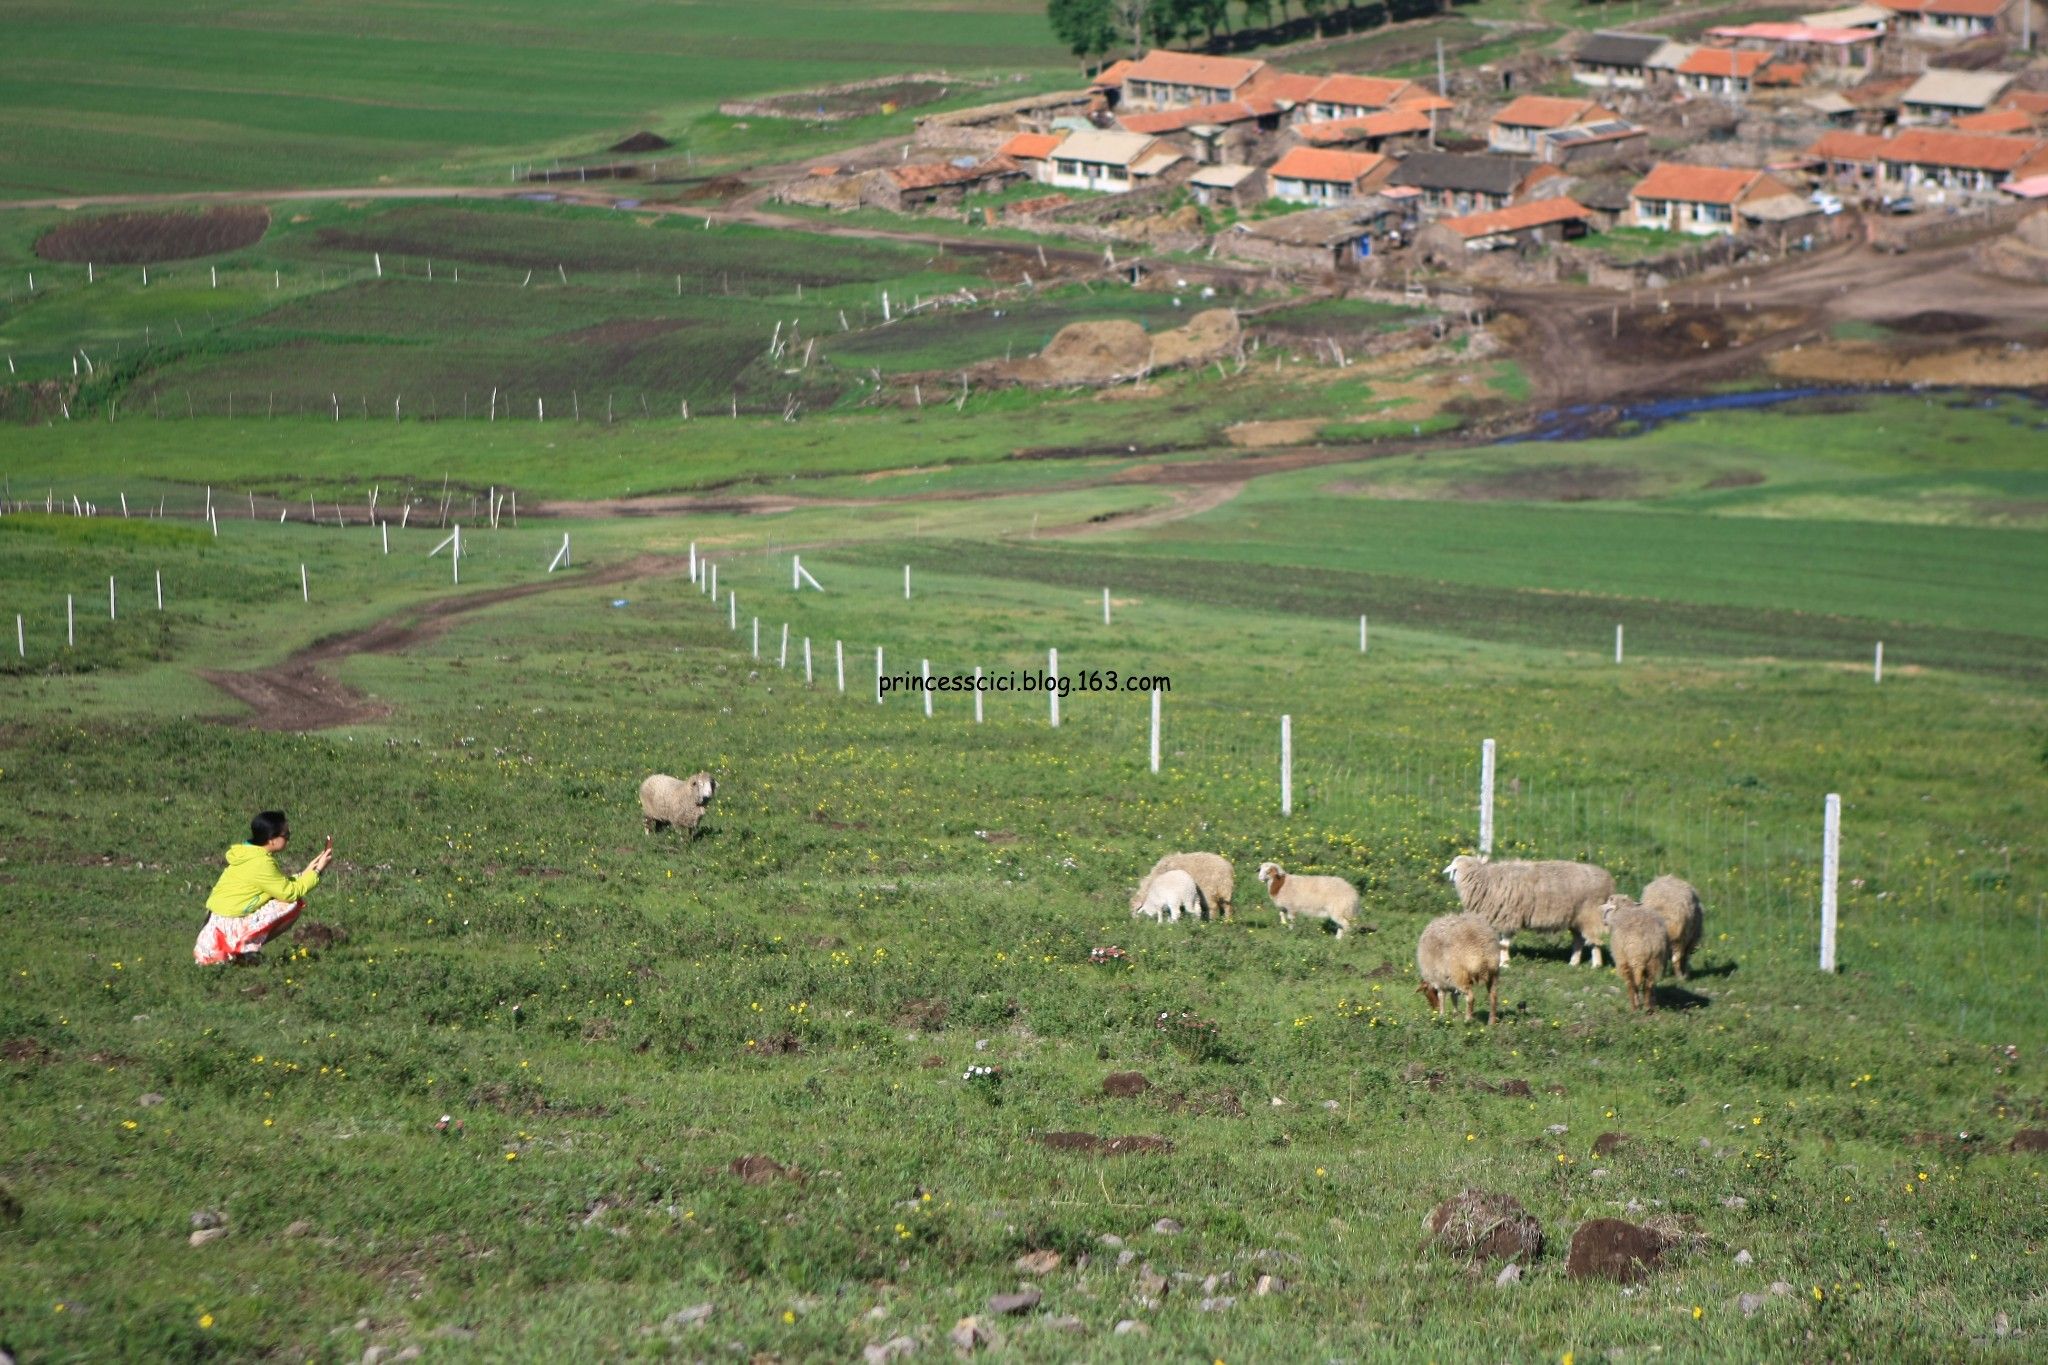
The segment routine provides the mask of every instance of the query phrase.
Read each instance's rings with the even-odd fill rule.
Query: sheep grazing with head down
[[[1456,858],[1443,870],[1456,889],[1464,910],[1484,918],[1498,933],[1500,966],[1508,966],[1510,941],[1518,931],[1569,932],[1572,936],[1571,965],[1577,965],[1590,942],[1593,966],[1600,966],[1600,942],[1606,937],[1602,914],[1606,900],[1616,891],[1612,875],[1596,865],[1564,861],[1492,861],[1467,855]]]
[[[1477,915],[1465,913],[1437,917],[1426,926],[1418,940],[1417,965],[1421,984],[1417,988],[1441,1018],[1448,998],[1459,993],[1465,997],[1465,1020],[1472,1021],[1474,993],[1483,984],[1489,995],[1489,1024],[1496,1022],[1498,994],[1497,942],[1491,925]]]
[[[1627,990],[1630,1009],[1654,1011],[1653,990],[1669,950],[1669,941],[1664,924],[1657,914],[1623,897],[1616,897],[1619,902],[1603,912],[1616,968]]]
[[[1210,915],[1225,920],[1230,919],[1234,880],[1234,870],[1229,860],[1218,854],[1206,852],[1170,854],[1160,858],[1141,881],[1131,897],[1130,908],[1137,912],[1143,904],[1151,882],[1168,870],[1179,870],[1191,876],[1200,890]]]
[[[1132,912],[1133,918],[1148,917],[1155,922],[1168,921],[1177,922],[1187,914],[1201,919],[1204,909],[1204,897],[1194,878],[1185,871],[1170,869],[1150,879],[1143,900]]]
[[[1665,875],[1657,878],[1644,888],[1640,899],[1642,906],[1658,916],[1664,925],[1669,942],[1671,964],[1676,978],[1681,981],[1688,980],[1690,954],[1701,941],[1703,930],[1703,906],[1697,888],[1677,876]]]
[[[715,795],[717,784],[707,772],[698,772],[686,780],[663,774],[651,775],[642,782],[639,793],[645,832],[651,835],[659,829],[672,826],[684,830],[686,839],[691,839]]]
[[[1291,928],[1297,915],[1328,920],[1336,926],[1336,933],[1339,938],[1355,926],[1359,896],[1356,888],[1345,878],[1325,875],[1297,876],[1289,874],[1278,863],[1261,863],[1258,874],[1284,926]]]

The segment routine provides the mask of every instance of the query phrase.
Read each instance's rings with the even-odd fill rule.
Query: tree
[[[1048,0],[1047,16],[1054,33],[1077,56],[1086,61],[1101,57],[1118,45],[1120,34],[1113,0]]]

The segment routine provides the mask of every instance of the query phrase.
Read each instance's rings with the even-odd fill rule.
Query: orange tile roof
[[[1594,119],[1616,117],[1590,100],[1525,95],[1513,101],[1494,116],[1492,123],[1516,127],[1559,128]]]
[[[1390,158],[1374,153],[1356,153],[1305,147],[1296,147],[1289,150],[1268,172],[1270,178],[1346,183],[1353,184],[1387,164]]]
[[[1878,156],[1886,162],[1941,166],[1962,169],[2012,171],[2024,164],[2045,146],[2040,139],[1930,130],[1912,130],[1892,138]]]
[[[2035,122],[2034,116],[2021,108],[2004,108],[1960,117],[1952,120],[1950,126],[1959,131],[1982,133],[2023,133],[2031,130]]]
[[[2000,107],[2018,109],[2039,116],[2048,116],[2048,91],[2011,91],[2000,100]]]
[[[1763,180],[1777,185],[1788,193],[1793,192],[1756,169],[1712,167],[1675,163],[1658,163],[1630,192],[1632,198],[1672,200],[1694,203],[1734,204],[1743,198]]]
[[[1440,220],[1441,225],[1463,237],[1470,238],[1526,229],[1561,222],[1587,219],[1592,216],[1590,211],[1568,197],[1555,197],[1476,214]]]
[[[822,178],[837,176],[841,168],[836,165],[819,165],[810,167],[807,173],[809,176]]]
[[[1326,76],[1314,89],[1309,98],[1316,102],[1375,108],[1382,108],[1398,103],[1403,95],[1417,89],[1413,82],[1401,79],[1347,75]]]
[[[999,157],[968,167],[960,167],[946,162],[903,165],[887,168],[886,174],[899,188],[907,190],[933,188],[950,184],[969,183],[997,173],[1013,172],[1017,169],[1014,164]]]
[[[2007,9],[2013,0],[1876,0],[1881,6],[1898,12],[1921,13],[1961,17],[1996,17]]]
[[[1091,88],[1107,88],[1120,87],[1133,63],[1126,58],[1111,64],[1098,74],[1091,83]]]
[[[1247,121],[1269,111],[1260,108],[1255,101],[1225,101],[1162,111],[1119,115],[1118,122],[1127,131],[1157,135],[1181,131],[1199,124],[1227,124]]]
[[[1797,86],[1805,83],[1810,73],[1809,64],[1802,62],[1772,62],[1758,71],[1755,78],[1758,84],[1778,86]]]
[[[1426,111],[1437,111],[1450,110],[1456,107],[1452,100],[1418,87],[1416,93],[1403,95],[1396,100],[1396,108],[1411,108]]]
[[[1879,153],[1886,145],[1886,139],[1880,136],[1844,130],[1835,130],[1824,134],[1806,149],[1807,155],[1818,158],[1843,161],[1875,161]]]
[[[1292,131],[1304,140],[1313,143],[1340,143],[1363,138],[1382,137],[1428,131],[1432,125],[1429,113],[1403,104],[1394,108],[1355,118],[1316,121],[1295,125]]]
[[[1246,90],[1239,93],[1244,96],[1256,95],[1270,99],[1300,103],[1306,101],[1325,78],[1317,75],[1279,71],[1269,67],[1257,75]]]
[[[1041,160],[1047,158],[1063,139],[1063,135],[1057,134],[1023,132],[1014,136],[1000,148],[998,154],[1009,157]]]
[[[1704,47],[1695,50],[1677,69],[1682,74],[1731,77],[1751,77],[1771,59],[1769,53]]]
[[[1124,74],[1124,81],[1142,80],[1234,91],[1266,67],[1260,60],[1203,56],[1155,48],[1142,59],[1132,64]]]

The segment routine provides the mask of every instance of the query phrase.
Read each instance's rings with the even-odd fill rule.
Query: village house
[[[2011,181],[2048,173],[2048,141],[2037,137],[2011,137],[1914,128],[1888,140],[1878,154],[1880,180],[1887,186],[1910,193],[1925,189],[1964,192],[1990,192]]]
[[[1295,269],[1325,273],[1357,269],[1360,263],[1373,257],[1382,245],[1401,242],[1409,224],[1404,207],[1377,194],[1341,208],[1317,209],[1259,221],[1235,224],[1216,238],[1217,254]]]
[[[1063,134],[1024,132],[1011,137],[999,150],[998,155],[1015,163],[1029,178],[1042,183],[1047,181],[1050,174],[1052,153],[1063,139]]]
[[[1421,229],[1416,241],[1430,259],[1453,263],[1462,255],[1521,248],[1547,242],[1575,239],[1587,235],[1593,214],[1568,197],[1560,196],[1484,213],[1441,219]]]
[[[1180,156],[1168,144],[1144,134],[1113,130],[1090,129],[1069,133],[1053,151],[1046,182],[1057,187],[1123,193],[1137,187],[1138,182],[1166,168],[1158,163],[1165,156],[1169,165]]]
[[[1348,75],[1333,75],[1320,79],[1297,106],[1296,119],[1301,122],[1356,118],[1404,104],[1444,105],[1434,93],[1412,81],[1397,79]]]
[[[1195,105],[1218,104],[1239,98],[1253,81],[1269,68],[1260,60],[1206,56],[1156,49],[1117,72],[1118,108],[1133,111],[1177,109]],[[1098,85],[1111,73],[1107,70],[1097,80]]]
[[[1125,131],[1157,137],[1203,164],[1258,160],[1263,141],[1279,131],[1284,114],[1275,103],[1255,95],[1245,99],[1159,111],[1121,114],[1116,121]]]
[[[1798,191],[1763,170],[1716,167],[1661,162],[1631,190],[1631,221],[1634,226],[1698,235],[1729,235],[1741,228],[1744,217],[1757,216],[1756,211],[1770,201],[1788,198],[1801,210],[1805,204]]]
[[[1992,108],[2014,78],[2007,73],[1952,70],[1929,68],[1901,96],[1900,123],[1919,124],[1946,122],[1960,116],[1984,112]]]
[[[1405,105],[1361,117],[1294,124],[1288,131],[1303,143],[1314,146],[1340,147],[1368,151],[1383,151],[1398,147],[1427,145],[1433,138],[1435,130],[1432,114],[1419,106]]]
[[[1327,150],[1309,147],[1295,147],[1270,167],[1267,173],[1272,196],[1285,202],[1321,205],[1342,205],[1358,198],[1385,182],[1397,163],[1382,154]]]
[[[1558,169],[1528,158],[1514,158],[1485,154],[1414,153],[1401,160],[1388,183],[1418,191],[1422,209],[1429,216],[1461,215],[1499,208],[1535,195],[1543,181],[1563,175]]]
[[[1949,127],[1956,131],[2012,135],[2025,135],[2039,127],[2039,120],[2022,109],[2000,107],[1982,113],[1959,116],[1950,121]]]
[[[963,165],[949,162],[906,164],[884,168],[868,175],[862,184],[858,200],[864,205],[905,213],[922,208],[959,205],[968,193],[1000,189],[1007,182],[1023,178],[1025,173],[1017,163],[1000,156]]]
[[[1225,164],[1204,165],[1189,177],[1187,183],[1198,204],[1203,207],[1248,211],[1263,201],[1266,196],[1266,178],[1263,170],[1253,164]]]
[[[1620,119],[1543,130],[1536,137],[1534,150],[1538,160],[1546,164],[1576,168],[1593,166],[1639,155],[1648,147],[1648,131]]]
[[[1665,42],[1644,62],[1653,86],[1675,86],[1680,84],[1680,70],[1698,49],[1695,45],[1672,40]]]
[[[1879,154],[1887,146],[1887,139],[1881,136],[1848,130],[1832,130],[1824,134],[1806,149],[1806,155],[1814,161],[1813,174],[1823,181],[1849,192],[1868,191],[1875,187],[1879,178]]]
[[[1838,9],[1808,13],[1799,16],[1799,23],[1816,28],[1861,29],[1883,38],[1892,32],[1898,19],[1896,14],[1880,5],[1868,3],[1857,3]]]
[[[1695,49],[1677,68],[1678,81],[1682,88],[1699,94],[1718,95],[1745,94],[1749,92],[1757,72],[1770,61],[1770,53],[1727,48],[1701,47]]]
[[[1532,95],[1526,95],[1514,100],[1495,114],[1488,126],[1487,140],[1489,151],[1526,156],[1534,151],[1539,133],[1585,124],[1614,121],[1618,116],[1593,101]]]
[[[1824,27],[1801,22],[1754,22],[1745,24],[1720,26],[1710,29],[1708,36],[1737,50],[1762,52],[1772,57],[1775,63],[1796,63],[1829,73],[1837,79],[1853,79],[1872,66],[1882,39],[1882,31],[1864,27]]]
[[[1667,41],[1658,36],[1623,32],[1596,32],[1580,42],[1573,55],[1573,80],[1579,84],[1599,88],[1641,90],[1651,85],[1652,74],[1646,63]]]
[[[2022,28],[2021,6],[2033,0],[1879,0],[1883,7],[1897,15],[1897,32],[1902,36],[1926,42],[1956,43],[2001,33],[2017,34]]]

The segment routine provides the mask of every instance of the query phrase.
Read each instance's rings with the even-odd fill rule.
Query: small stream
[[[1809,398],[1854,397],[1885,393],[1947,398],[1966,394],[1989,404],[1995,396],[2016,395],[2032,398],[2037,404],[2048,404],[2039,393],[2026,390],[1991,390],[1972,387],[1860,385],[1801,385],[1653,399],[1621,404],[1587,404],[1543,412],[1528,430],[1501,438],[1496,444],[1576,440],[1612,435],[1626,425],[1626,435],[1638,435],[1672,421],[1705,412],[1766,408]]]

